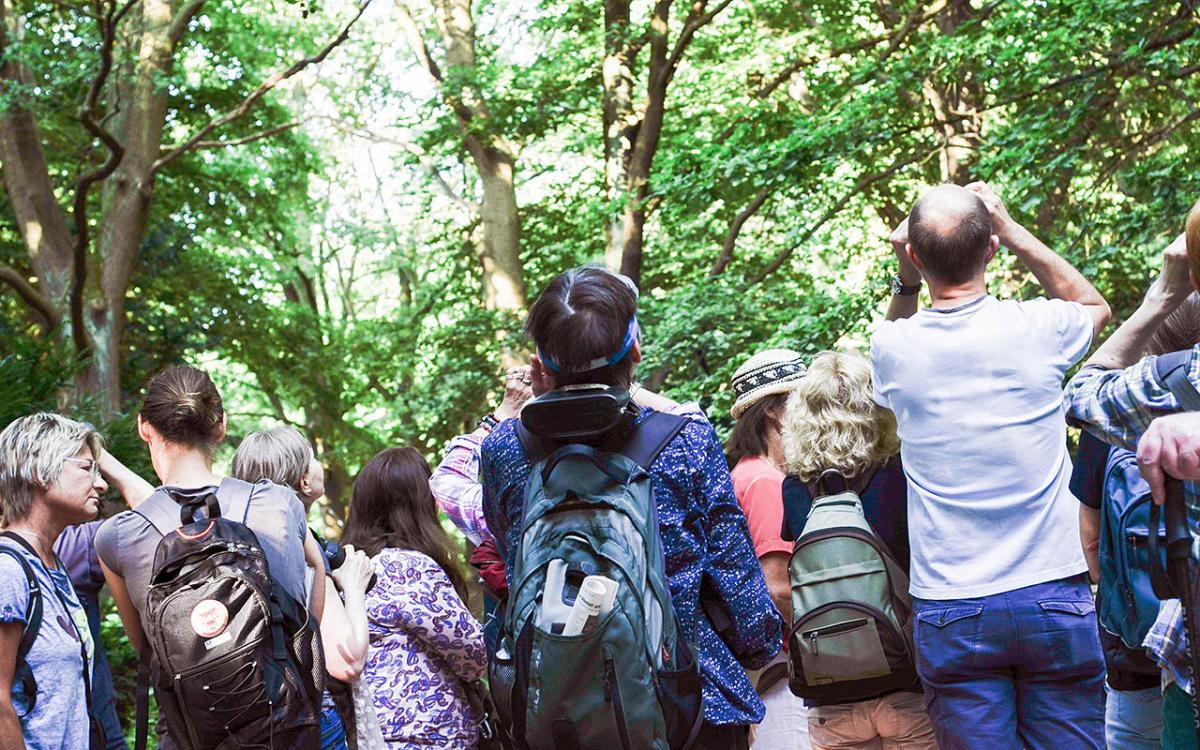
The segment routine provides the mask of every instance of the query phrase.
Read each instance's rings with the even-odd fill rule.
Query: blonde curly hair
[[[786,471],[806,481],[816,478],[825,470],[836,469],[849,479],[898,454],[900,445],[896,430],[896,421],[891,411],[878,406],[873,400],[870,364],[861,354],[847,352],[823,352],[813,359],[806,376],[789,397],[782,420],[781,432]]]

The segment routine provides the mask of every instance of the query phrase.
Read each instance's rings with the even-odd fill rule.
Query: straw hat
[[[786,349],[772,349],[755,354],[740,366],[733,376],[732,385],[737,399],[731,410],[732,415],[736,420],[752,405],[767,396],[788,392],[794,388],[799,380],[806,374],[807,368],[798,352]]]

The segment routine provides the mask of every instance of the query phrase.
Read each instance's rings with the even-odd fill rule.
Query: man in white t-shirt
[[[928,285],[933,306],[917,312],[914,295],[909,317],[883,322],[871,341],[875,401],[896,413],[908,486],[909,525],[918,669],[942,750],[1015,748],[1067,750],[1103,747],[1104,665],[1078,528],[1078,504],[1068,487],[1071,466],[1067,450],[1062,387],[1064,373],[1087,352],[1093,336],[1107,323],[1110,308],[1081,274],[1010,218],[1000,199],[982,182],[966,187],[942,185],[924,195],[897,233],[906,255]],[[1042,284],[1050,299],[1000,300],[987,294],[985,267],[1003,243]]]

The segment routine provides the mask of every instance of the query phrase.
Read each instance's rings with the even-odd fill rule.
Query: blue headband
[[[577,372],[587,372],[607,366],[615,365],[624,359],[637,341],[640,334],[640,328],[635,314],[631,316],[621,348],[609,356],[593,359]],[[539,350],[539,356],[543,364],[554,373],[562,375],[563,370]]]

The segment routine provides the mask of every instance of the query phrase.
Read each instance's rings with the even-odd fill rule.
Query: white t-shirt
[[[875,400],[895,413],[902,445],[901,455],[908,482],[908,524],[911,548],[911,594],[923,599],[952,599],[985,596],[1074,575],[1086,570],[1079,534],[1078,503],[1069,491],[1070,461],[1067,449],[1062,383],[1066,370],[1086,354],[1093,331],[1093,320],[1080,304],[1061,300],[1001,301],[989,295],[955,309],[924,309],[908,319],[882,323],[872,339],[872,363]]]

